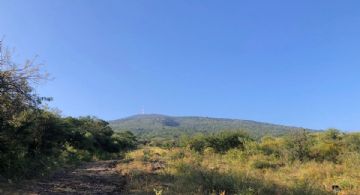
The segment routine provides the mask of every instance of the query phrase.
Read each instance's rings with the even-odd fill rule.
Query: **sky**
[[[14,50],[14,60],[21,63],[36,56],[36,62],[45,64],[44,69],[51,74],[52,80],[37,86],[37,93],[54,98],[50,106],[61,110],[64,116],[92,115],[108,120],[120,118],[141,113],[142,108],[148,113],[155,113],[179,116],[203,116],[252,120],[317,129],[336,128],[343,130],[360,130],[360,1],[306,0],[299,1],[237,0],[218,1],[178,0],[112,0],[64,0],[60,1],[38,0],[0,0],[0,35],[5,42],[6,46]]]

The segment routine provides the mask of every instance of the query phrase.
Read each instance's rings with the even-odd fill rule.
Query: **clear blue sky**
[[[60,1],[39,0],[0,0],[0,36],[4,35],[7,46],[17,49],[15,58],[21,61],[39,54],[38,61],[46,63],[46,69],[55,79],[37,88],[41,95],[55,97],[50,105],[63,111],[63,115],[93,115],[106,119],[115,119],[139,113],[144,105],[145,113],[159,113],[173,115],[194,115],[245,119],[322,129],[332,127],[348,130],[360,130],[360,1],[337,1],[325,0],[291,1],[287,0],[279,1],[247,1],[141,0],[113,1],[64,0]]]

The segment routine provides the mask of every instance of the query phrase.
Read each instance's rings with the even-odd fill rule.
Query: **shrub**
[[[52,169],[64,163],[76,163],[83,160],[87,161],[95,158],[102,159],[106,159],[121,155],[120,152],[136,147],[136,138],[131,132],[118,133],[114,133],[107,122],[92,117],[72,118],[63,118],[51,112],[43,110],[32,111],[30,110],[23,112],[13,119],[9,126],[5,129],[0,131],[0,140],[4,140],[0,145],[0,175],[7,178],[16,179],[30,178],[43,175]]]
[[[223,153],[229,150],[229,149],[236,148],[244,149],[244,144],[246,140],[250,140],[250,138],[245,133],[241,132],[220,132],[222,133],[212,134],[207,136],[201,135],[196,136],[192,139],[189,142],[190,149],[192,149],[198,152],[203,152],[206,147],[208,147],[213,148],[215,152],[222,153]]]
[[[360,153],[360,133],[353,133],[345,135],[343,141],[348,149],[348,150],[352,152],[356,152]]]
[[[333,143],[326,143],[322,142],[317,144],[310,149],[310,155],[309,155],[311,159],[314,159],[321,162],[325,160],[329,161],[336,162],[338,161],[338,157],[340,153],[340,151],[338,147]]]
[[[283,138],[276,138],[267,136],[262,138],[260,143],[259,144],[259,148],[262,152],[263,154],[268,155],[273,155],[277,157],[285,156],[284,155],[284,153],[285,143]]]
[[[308,132],[307,131],[303,129],[304,130],[298,130],[293,132],[287,137],[286,142],[286,147],[288,151],[290,161],[291,160],[295,160],[304,161],[309,159],[309,150],[312,143],[311,137],[310,137]]]
[[[203,152],[204,148],[205,148],[207,143],[206,142],[205,137],[203,135],[199,134],[199,135],[194,136],[194,138],[193,138],[189,141],[189,145],[190,149],[195,150],[197,152]]]

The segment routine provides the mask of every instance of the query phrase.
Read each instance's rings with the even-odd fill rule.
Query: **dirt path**
[[[116,165],[119,161],[111,160],[113,161],[104,161],[92,162],[86,163],[76,169],[58,172],[49,178],[38,181],[30,182],[22,186],[21,185],[21,190],[17,189],[17,191],[8,194],[38,194],[42,195],[51,194],[123,194],[124,189],[126,184],[126,178],[117,173],[115,169]]]

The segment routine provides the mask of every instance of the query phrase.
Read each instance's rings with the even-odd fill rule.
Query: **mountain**
[[[144,115],[136,115],[121,119],[109,121],[111,127],[116,131],[130,131],[141,137],[151,138],[154,137],[170,137],[179,136],[185,133],[186,134],[190,135],[201,132],[202,133],[209,133],[227,130],[242,130],[246,132],[251,136],[257,138],[266,135],[271,135],[276,136],[285,134],[291,131],[300,129],[302,128],[259,122],[248,120],[218,118],[200,117],[195,116],[195,117],[190,116],[182,117],[169,116],[157,114],[148,114]]]

